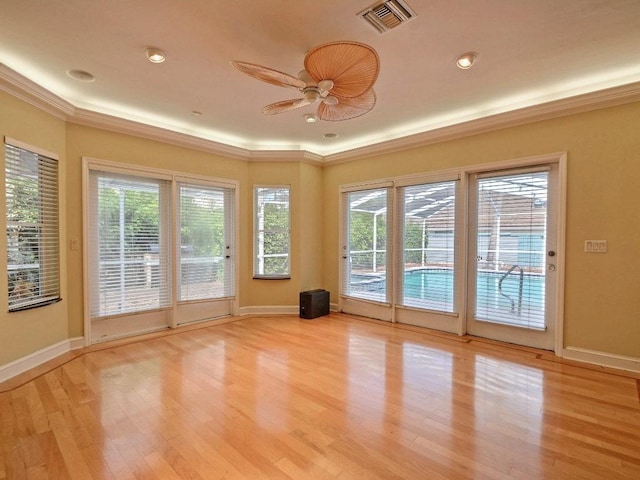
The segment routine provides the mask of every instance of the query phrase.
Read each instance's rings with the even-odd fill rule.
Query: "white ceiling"
[[[640,0],[405,0],[417,16],[408,23],[381,35],[356,14],[375,3],[369,0],[225,0],[0,0],[0,63],[70,103],[76,109],[136,121],[247,150],[295,150],[327,155],[576,95],[640,82]],[[372,111],[360,118],[339,122],[304,123],[302,114],[316,111],[314,106],[273,116],[262,115],[262,106],[299,96],[297,91],[262,83],[231,68],[231,59],[255,63],[295,75],[302,69],[305,52],[316,45],[339,40],[359,41],[374,47],[380,56],[381,67],[375,90],[379,101]],[[479,52],[478,62],[471,70],[460,70],[454,65],[457,55],[470,51]],[[165,50],[168,59],[162,64],[151,64],[144,54],[149,45]],[[81,69],[95,75],[95,82],[84,83],[67,76],[67,70]],[[326,140],[324,133],[337,133],[338,139]]]

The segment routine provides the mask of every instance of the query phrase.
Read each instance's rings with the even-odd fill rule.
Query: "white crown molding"
[[[75,106],[0,63],[0,89],[52,115],[76,124],[94,127],[193,149],[230,158],[254,162],[267,162],[280,161],[303,162],[315,165],[337,164],[364,158],[388,154],[450,140],[539,121],[640,101],[640,82],[636,82],[552,101],[467,121],[461,119],[457,123],[394,139],[354,148],[323,156],[307,150],[263,150],[237,147],[191,134],[173,130],[169,127],[160,127],[87,110]]]
[[[271,162],[275,161],[294,162],[302,162],[317,165],[322,165],[324,162],[324,157],[320,155],[304,150],[252,150],[249,155],[249,160],[259,162]]]
[[[248,160],[251,153],[249,150],[229,145],[166,128],[159,127],[88,110],[78,108],[73,116],[67,121],[80,125],[93,127],[148,139],[219,155],[229,158]]]
[[[356,148],[325,156],[325,163],[337,164],[363,158],[387,154],[487,132],[560,117],[640,101],[640,82],[628,84],[548,102],[458,123],[387,141]]]
[[[65,120],[74,115],[75,111],[75,107],[70,103],[47,90],[11,69],[4,64],[0,62],[0,90],[4,91],[27,103],[40,109],[60,119]]]

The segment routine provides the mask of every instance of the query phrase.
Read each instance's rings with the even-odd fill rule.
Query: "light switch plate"
[[[588,253],[607,253],[607,240],[585,240],[584,247],[584,251]]]

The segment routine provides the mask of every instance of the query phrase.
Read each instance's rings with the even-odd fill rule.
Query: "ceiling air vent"
[[[389,0],[369,8],[359,14],[364,19],[376,29],[381,34],[386,32],[412,19],[417,15],[405,4],[399,0]]]

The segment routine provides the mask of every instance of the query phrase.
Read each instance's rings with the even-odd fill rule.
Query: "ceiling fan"
[[[368,112],[375,106],[376,96],[373,87],[379,72],[379,58],[377,52],[371,47],[361,43],[349,41],[341,41],[320,45],[307,52],[304,59],[304,68],[297,77],[266,67],[250,63],[235,61],[230,62],[238,70],[254,78],[273,85],[297,89],[302,93],[302,97],[278,102],[265,106],[261,112],[268,115],[282,113],[319,102],[317,113],[319,119],[329,121],[341,121],[361,116]]]

